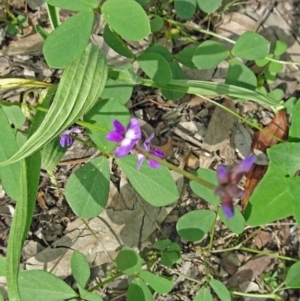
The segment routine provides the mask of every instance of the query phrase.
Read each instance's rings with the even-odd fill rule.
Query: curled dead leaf
[[[173,139],[169,136],[167,141],[164,145],[160,146],[152,145],[156,148],[160,150],[164,153],[164,159],[165,159],[172,154],[173,150]]]
[[[252,146],[252,150],[253,154],[255,149],[263,153],[266,153],[266,150],[282,141],[286,140],[288,135],[288,125],[286,113],[283,111],[278,111],[269,125],[266,126],[263,131],[259,131],[255,133],[253,142]],[[245,190],[245,194],[241,201],[242,209],[245,209],[252,194],[257,185],[264,175],[267,169],[267,165],[260,165],[254,164],[250,171],[248,172],[244,188]]]

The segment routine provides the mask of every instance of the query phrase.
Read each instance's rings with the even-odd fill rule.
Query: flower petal
[[[113,131],[109,132],[106,136],[106,139],[109,141],[120,143],[123,139],[123,138],[122,134],[117,131]]]
[[[139,140],[141,137],[141,130],[139,122],[137,118],[131,118],[130,122],[127,128],[125,135],[125,137],[132,140],[134,139]]]
[[[150,149],[151,142],[154,137],[154,133],[153,133],[144,141],[143,145],[145,150],[147,151],[151,150]]]
[[[68,135],[61,135],[60,138],[60,145],[63,147],[67,146],[69,147],[71,146],[73,141],[71,137]]]
[[[113,126],[115,131],[123,135],[124,137],[125,132],[125,128],[118,120],[114,119],[113,122]]]
[[[230,179],[230,174],[226,166],[222,165],[219,165],[217,168],[217,177],[219,184],[223,185],[229,183]]]
[[[141,154],[137,154],[138,161],[137,164],[137,168],[136,166],[137,170],[140,170],[142,164],[145,158],[145,156]]]
[[[245,192],[241,189],[235,184],[229,184],[231,185],[227,185],[225,189],[228,195],[232,197],[233,198],[240,198],[244,196]]]
[[[78,127],[72,127],[69,132],[72,133],[78,134],[82,132],[82,130]]]
[[[255,162],[257,156],[251,155],[250,156],[246,158],[235,166],[232,171],[230,176],[232,183],[233,183],[237,184],[242,178],[251,168]]]
[[[163,159],[164,155],[164,153],[160,150],[156,148],[154,148],[149,152],[153,155],[159,158],[159,159]],[[148,161],[148,163],[150,167],[156,169],[154,168],[158,168],[161,164],[160,163],[155,161],[155,160],[149,158]]]
[[[137,142],[139,140],[132,140],[128,138],[124,138],[126,139],[123,139],[118,147],[116,148],[114,153],[116,157],[122,157],[126,155],[130,152]]]
[[[234,213],[234,208],[232,200],[228,194],[226,197],[226,195],[221,198],[221,206],[224,213],[227,218],[230,219],[233,217]]]

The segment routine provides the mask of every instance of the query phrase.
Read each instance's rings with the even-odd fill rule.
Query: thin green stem
[[[283,61],[268,57],[264,58],[268,60],[269,60],[269,61],[278,63],[286,65],[295,65],[300,66],[300,63],[296,62],[287,61]]]
[[[284,290],[288,289],[288,287],[284,287],[285,283],[286,284],[284,280],[278,287],[274,289],[273,293],[274,293]]]
[[[292,262],[297,262],[300,260],[293,258],[277,254],[264,251],[257,250],[245,247],[242,247],[239,249],[247,252],[259,254],[264,255],[266,255],[270,257],[278,258],[283,260],[294,261]]]
[[[216,37],[222,40],[224,40],[232,44],[233,44],[237,43],[235,41],[228,38],[212,32],[204,29],[198,28],[197,27],[186,24],[183,24],[174,20],[167,18],[165,18],[165,22],[166,21],[172,24],[175,24],[176,26],[183,27],[205,34]]]
[[[254,128],[262,132],[280,142],[284,141],[283,140],[276,136],[272,134],[268,131],[262,128],[261,128],[257,125],[248,121],[248,120],[241,116],[237,113],[231,110],[227,107],[217,102],[202,95],[197,94],[197,96],[198,96],[212,103],[228,112],[244,122],[245,123]]]
[[[281,300],[280,296],[277,295],[272,293],[270,294],[260,294],[250,293],[246,293],[235,291],[231,291],[231,294],[238,296],[248,297],[255,298],[265,298],[263,299],[269,298],[280,301]]]
[[[204,180],[199,178],[195,175],[188,172],[172,164],[160,159],[157,157],[141,149],[138,149],[140,153],[144,155],[146,157],[152,159],[157,162],[164,166],[168,167],[168,168],[177,172],[181,174],[187,178],[196,182],[210,189],[216,189],[216,186]]]
[[[213,226],[212,227],[211,233],[210,234],[210,238],[209,247],[208,251],[211,252],[213,246],[213,242],[215,230],[216,223],[217,223],[218,212],[219,208],[217,208],[216,213],[216,215]]]
[[[237,250],[247,251],[246,252],[258,254],[276,258],[289,261],[297,262],[300,260],[297,260],[297,259],[285,256],[274,253],[272,253],[264,251],[257,250],[245,247],[242,247],[241,244],[239,244],[233,247],[220,250],[214,250],[210,252],[213,253],[220,253],[232,251]]]
[[[13,23],[16,24],[18,23],[18,21],[16,17],[12,14],[9,8],[9,6],[6,0],[4,0],[2,1],[5,11],[6,9],[7,14],[9,15],[12,20]]]
[[[93,287],[87,290],[90,292],[93,292],[95,290],[101,287],[102,287],[107,284],[124,275],[122,272],[119,272],[117,273],[113,276],[104,281],[99,283]]]
[[[202,280],[202,282],[198,280],[187,275],[183,274],[182,273],[167,267],[168,270],[173,273],[180,276],[184,277],[184,278],[196,283],[201,284],[202,286],[203,282]]]

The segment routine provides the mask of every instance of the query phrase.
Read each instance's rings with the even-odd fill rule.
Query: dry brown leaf
[[[160,146],[152,145],[156,148],[161,150],[164,154],[164,159],[171,155],[173,152],[173,139],[169,136],[167,141],[164,145]]]
[[[228,280],[227,285],[229,287],[233,289],[240,289],[244,288],[244,287],[243,283],[248,282],[249,282],[255,277],[259,276],[264,272],[271,268],[274,262],[274,259],[269,257],[270,256],[263,256],[259,255],[250,260],[238,269],[238,271]]]
[[[255,237],[254,242],[255,244],[258,249],[262,249],[267,243],[271,241],[272,237],[272,234],[270,232],[264,231],[260,231]]]
[[[279,143],[279,140],[274,137],[276,137],[282,140],[286,140],[288,135],[288,124],[286,114],[284,111],[278,111],[273,119],[269,125],[264,128],[264,131],[259,131],[255,133],[252,148],[253,151],[255,149],[265,153],[267,149]],[[241,201],[243,211],[245,209],[252,194],[255,188],[265,173],[267,169],[267,165],[260,165],[254,164],[247,176],[246,182],[244,187],[245,191],[245,194]]]

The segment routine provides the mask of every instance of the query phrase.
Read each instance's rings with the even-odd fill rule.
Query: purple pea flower
[[[143,148],[148,152],[153,155],[161,159],[164,157],[164,153],[160,150],[156,148],[154,148],[150,149],[151,141],[154,137],[154,133],[152,133],[145,141],[143,144]],[[145,158],[146,157],[142,154],[138,154],[137,157],[138,157],[137,168],[139,170]],[[149,158],[148,161],[149,166],[152,168],[158,168],[160,165],[160,163],[159,163],[154,160]]]
[[[77,127],[74,127],[69,130],[67,130],[63,131],[60,135],[60,145],[63,147],[67,146],[70,147],[72,145],[73,141],[72,136],[71,138],[70,134],[76,134],[81,133],[81,129]]]
[[[217,179],[220,185],[216,188],[215,193],[221,197],[221,206],[224,213],[227,218],[230,219],[234,216],[233,198],[240,198],[244,195],[244,191],[240,189],[237,185],[245,174],[250,170],[256,159],[256,156],[252,155],[246,158],[234,167],[230,173],[226,166],[222,165],[218,166],[217,171]]]
[[[106,137],[106,139],[110,141],[119,143],[119,146],[115,149],[114,153],[116,157],[122,157],[126,155],[132,150],[136,143],[140,140],[141,136],[141,130],[138,119],[132,117],[127,127],[125,128],[119,121],[115,119],[113,120],[113,124],[114,130],[109,132]]]

